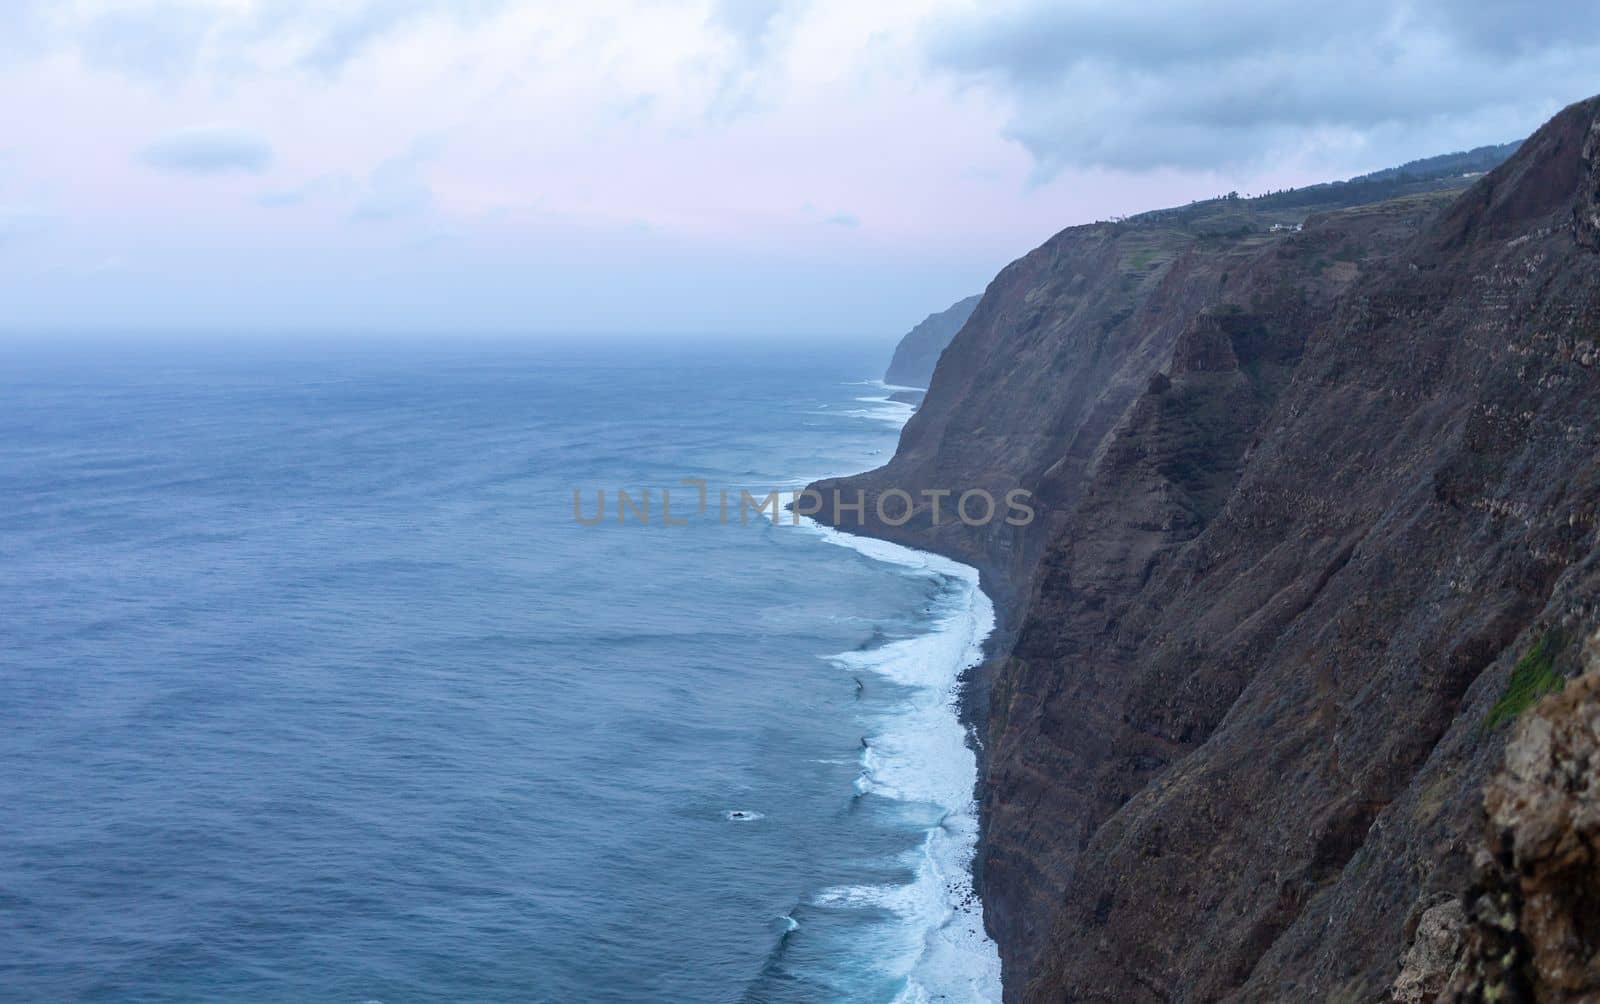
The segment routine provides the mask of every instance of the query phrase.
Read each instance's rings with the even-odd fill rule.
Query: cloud
[[[0,54],[42,59],[59,50],[76,50],[85,64],[136,79],[172,83],[201,71],[232,80],[278,74],[298,66],[332,77],[388,37],[407,30],[432,29],[429,18],[466,28],[506,8],[505,0],[298,0],[120,0],[116,3],[48,0],[5,0],[0,3]]]
[[[0,206],[0,247],[5,247],[49,230],[56,221],[49,214],[33,209]]]
[[[142,152],[144,162],[159,169],[190,174],[218,174],[235,172],[258,173],[265,170],[273,160],[272,148],[264,140],[244,130],[226,126],[205,126],[187,129],[164,136],[147,145]]]
[[[391,182],[377,183],[358,199],[350,214],[350,220],[358,222],[385,222],[426,212],[433,205],[433,194],[430,187],[414,177]]]
[[[711,14],[713,23],[733,37],[745,49],[751,51],[758,50],[768,34],[773,22],[784,7],[784,0],[715,0]]]
[[[284,209],[297,207],[316,200],[349,198],[356,188],[355,183],[345,175],[333,174],[314,178],[296,185],[266,190],[259,194],[255,200],[256,205],[269,209]]]
[[[43,0],[10,0],[0,5],[0,55],[12,56],[20,54],[31,55],[40,49],[48,33],[48,10]]]
[[[100,15],[84,26],[79,40],[86,57],[93,63],[136,77],[171,79],[184,76],[194,68],[204,41],[215,20],[214,14],[194,7],[168,5],[114,10]]]
[[[372,172],[364,189],[357,198],[349,218],[356,222],[385,222],[406,217],[420,216],[432,208],[434,197],[432,189],[421,175],[421,168],[443,149],[436,139],[429,138],[417,141],[404,153],[385,162]]]
[[[387,2],[367,2],[348,16],[334,23],[306,54],[303,60],[305,65],[326,72],[337,72],[369,45],[427,11],[433,5],[425,0],[387,0]]]
[[[927,35],[932,64],[966,82],[995,89],[1012,104],[1006,134],[1027,148],[1044,177],[1073,166],[1130,169],[1217,167],[1266,161],[1325,148],[1397,144],[1423,130],[1445,136],[1470,124],[1482,129],[1531,121],[1600,87],[1600,5],[1508,9],[1494,0],[1350,0],[1338,6],[1304,0],[1264,5],[1245,0],[1057,3],[1049,0],[1014,0],[1007,4],[935,23]]]
[[[367,0],[348,14],[331,22],[302,59],[303,65],[327,73],[336,73],[376,42],[422,18],[437,15],[450,15],[467,24],[501,7],[500,0]]]
[[[291,208],[303,204],[309,196],[308,190],[303,187],[298,188],[280,189],[261,193],[256,199],[256,204],[263,208],[274,209]]]
[[[832,226],[853,229],[861,225],[860,219],[855,213],[841,209],[828,212],[819,207],[813,202],[808,201],[801,206],[800,211],[802,216],[817,222],[824,226]]]

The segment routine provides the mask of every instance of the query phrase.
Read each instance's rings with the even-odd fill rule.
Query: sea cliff
[[[979,300],[980,296],[970,296],[943,310],[928,316],[909,331],[898,343],[884,377],[886,383],[905,387],[926,388],[940,355],[967,321]]]
[[[815,485],[820,494],[1029,489],[1040,515],[1026,526],[935,521],[925,504],[899,527],[872,517],[843,527],[946,554],[979,567],[1001,619],[993,657],[970,683],[971,709],[983,756],[980,884],[1011,1001],[1416,1000],[1401,965],[1441,929],[1430,911],[1472,887],[1484,816],[1483,791],[1524,708],[1577,670],[1576,642],[1600,625],[1600,460],[1600,98],[1566,108],[1496,169],[1475,179],[1402,177],[1256,200],[1230,199],[1067,230],[1000,272],[939,360],[925,400],[883,469]]]

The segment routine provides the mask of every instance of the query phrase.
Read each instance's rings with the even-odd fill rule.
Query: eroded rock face
[[[1404,957],[1401,972],[1390,992],[1387,1004],[1434,1004],[1445,989],[1458,964],[1467,922],[1466,914],[1460,899],[1449,898],[1427,910],[1422,916],[1412,944]]]
[[[1600,120],[1590,128],[1588,140],[1583,152],[1583,162],[1586,173],[1586,191],[1574,212],[1576,236],[1579,243],[1593,250],[1600,250]]]
[[[1600,671],[1591,642],[1590,671],[1548,698],[1521,722],[1506,750],[1505,767],[1490,780],[1485,793],[1486,849],[1479,859],[1466,947],[1448,998],[1460,1004],[1530,1002],[1565,1004],[1600,1001]]]
[[[865,521],[846,516],[840,526],[955,557],[978,567],[998,608],[1004,638],[1013,633],[1037,564],[1064,520],[1078,504],[1110,442],[1152,382],[1171,368],[1218,372],[1220,380],[1239,379],[1223,327],[1239,328],[1241,318],[1222,318],[1209,333],[1191,331],[1213,307],[1252,315],[1257,331],[1234,331],[1247,358],[1260,349],[1275,367],[1302,345],[1305,333],[1361,272],[1361,260],[1393,251],[1448,204],[1454,193],[1425,193],[1376,206],[1314,213],[1301,233],[1269,232],[1269,226],[1304,219],[1305,209],[1256,212],[1244,201],[1198,223],[1155,215],[1145,220],[1077,226],[1064,231],[1000,272],[941,357],[920,409],[905,426],[896,454],[883,469],[813,485],[825,505],[818,518],[829,523],[834,491],[848,504],[862,491],[868,503]],[[951,517],[952,501],[943,502],[943,520],[935,524],[932,505],[920,501],[908,523],[892,526],[875,520],[873,501],[887,489],[901,489],[921,501],[924,491],[988,491],[997,499],[1019,486],[1033,493],[1039,517],[1023,528],[997,521],[974,529]]]
[[[1566,622],[1592,623],[1599,589],[1600,375],[1581,359],[1600,336],[1600,257],[1575,245],[1569,222],[1585,176],[1579,161],[1600,101],[1571,107],[1395,253],[1361,260],[1360,275],[1294,324],[1264,296],[1195,320],[1180,342],[1170,388],[1140,401],[1117,431],[1046,551],[1012,657],[995,684],[985,807],[984,884],[1009,971],[1029,975],[1007,991],[1024,1001],[1373,1001],[1390,991],[1418,903],[1469,882],[1482,784],[1497,764],[1503,728],[1485,727],[1520,659]],[[1298,327],[1306,340],[1281,384],[1248,346],[1283,346]],[[1273,288],[1311,290],[1305,274],[1276,269]],[[1552,646],[1551,662],[1571,666],[1570,646]]]

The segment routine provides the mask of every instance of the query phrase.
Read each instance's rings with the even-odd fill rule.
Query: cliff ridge
[[[1234,200],[1069,229],[1000,272],[944,354],[893,459],[879,470],[813,487],[869,498],[866,520],[842,526],[932,549],[978,565],[1002,615],[996,657],[972,680],[972,708],[983,749],[981,879],[988,924],[1002,951],[1008,1001],[1426,1000],[1442,981],[1420,975],[1478,920],[1449,906],[1474,879],[1482,792],[1530,695],[1578,670],[1576,645],[1600,624],[1600,98],[1570,106],[1471,186],[1370,187],[1382,201],[1328,204]],[[889,490],[1007,490],[1031,491],[1039,517],[1026,526],[938,521],[921,505],[902,526],[873,519],[871,501]]]

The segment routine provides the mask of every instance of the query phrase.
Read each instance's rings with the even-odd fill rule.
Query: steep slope
[[[1149,383],[1084,477],[1050,544],[1012,654],[994,685],[985,804],[984,890],[1014,999],[1091,1001],[1375,999],[1389,987],[1411,932],[1434,895],[1464,884],[1478,792],[1502,735],[1494,709],[1518,660],[1535,651],[1553,674],[1573,663],[1565,641],[1593,627],[1600,568],[1594,515],[1600,494],[1600,377],[1595,368],[1600,325],[1600,100],[1570,107],[1388,261],[1368,260],[1346,290],[1323,299],[1308,270],[1257,259],[1241,282],[1277,295],[1227,295],[1231,307],[1197,315],[1176,344],[1169,375]]]
[[[897,453],[883,469],[815,485],[825,504],[819,518],[856,530],[944,553],[978,566],[1002,616],[1002,638],[1015,628],[1014,615],[1046,543],[1074,508],[1111,435],[1157,372],[1168,365],[1180,336],[1203,310],[1225,301],[1272,300],[1294,283],[1267,274],[1245,279],[1254,263],[1265,258],[1306,277],[1299,288],[1306,325],[1360,270],[1362,261],[1392,251],[1460,189],[1436,191],[1430,183],[1418,194],[1354,211],[1275,207],[1274,200],[1225,199],[1124,221],[1073,227],[1002,270],[942,357],[921,407],[904,428]],[[998,519],[978,529],[949,516],[954,499],[943,501],[938,523],[923,492],[983,490],[999,499],[1018,486],[1035,494],[1039,518],[1020,528]],[[876,519],[874,501],[890,488],[904,490],[919,502],[909,522],[893,526]],[[862,491],[868,501],[864,519],[847,512],[835,520],[833,492],[846,504]],[[1342,189],[1327,195],[1341,206],[1353,193]]]
[[[1395,987],[1402,957],[1419,959],[1465,916],[1442,909],[1467,883],[1482,787],[1525,695],[1573,668],[1572,642],[1600,620],[1595,516],[1600,499],[1600,98],[1570,107],[1468,190],[1400,178],[1205,203],[1065,231],[1000,273],[945,353],[892,461],[878,471],[819,484],[825,520],[976,563],[1002,614],[999,653],[970,691],[984,745],[982,889],[1012,1000],[1144,1001],[1417,999],[1418,982]],[[902,526],[876,519],[872,502],[886,492],[985,489],[997,497],[1018,486],[1032,491],[1040,517],[1027,526],[966,526],[922,502]],[[832,492],[868,499],[864,519],[827,508]]]
[[[896,348],[884,378],[886,383],[908,387],[927,388],[940,355],[966,322],[981,298],[975,295],[961,300],[942,311],[930,315],[904,335]]]
[[[1419,197],[1330,213],[1307,221],[1304,231],[1230,261],[1211,304],[1169,320],[1177,333],[1092,459],[1064,474],[1060,464],[1041,481],[1041,496],[1063,501],[1014,654],[992,683],[991,759],[986,791],[985,892],[993,924],[1014,971],[1030,971],[1049,933],[1079,846],[1118,803],[1171,760],[1185,739],[1186,722],[1140,738],[1124,765],[1127,776],[1105,778],[1093,757],[1102,731],[1115,731],[1141,653],[1126,646],[1123,624],[1164,612],[1138,605],[1157,568],[1211,525],[1225,507],[1262,426],[1300,364],[1309,334],[1367,268],[1376,268],[1446,205],[1441,199]],[[1049,687],[1049,715],[1072,714],[1072,722],[1032,723],[1035,686]],[[1068,676],[1062,669],[1082,665],[1086,671]]]

